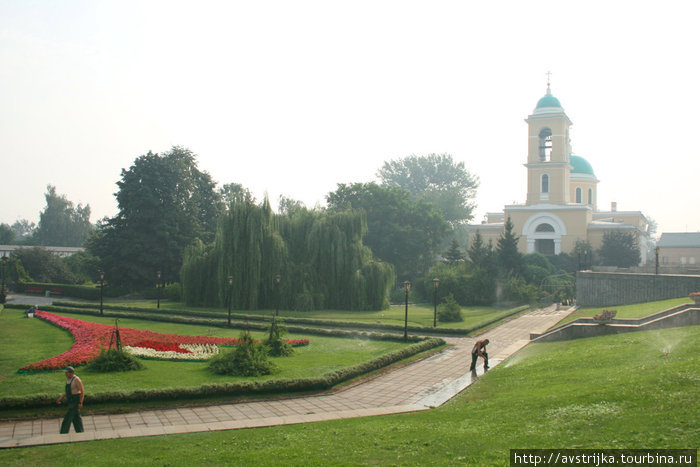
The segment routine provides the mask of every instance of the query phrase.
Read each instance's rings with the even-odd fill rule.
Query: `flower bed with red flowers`
[[[78,366],[86,364],[98,356],[101,348],[108,348],[115,328],[114,326],[88,322],[43,311],[36,310],[35,316],[70,332],[74,339],[74,344],[69,350],[57,356],[34,363],[20,368],[19,373],[56,370],[71,366]],[[119,334],[123,345],[133,347],[148,348],[169,353],[169,358],[179,359],[178,355],[184,356],[193,353],[189,346],[236,346],[239,340],[235,338],[197,336],[188,336],[173,334],[167,334],[146,330],[140,330],[119,327]],[[295,345],[307,345],[309,340],[294,340],[303,343]]]

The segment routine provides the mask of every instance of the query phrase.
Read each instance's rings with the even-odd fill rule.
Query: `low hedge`
[[[43,295],[48,291],[54,297],[58,295],[88,300],[100,300],[100,284],[92,285],[59,284],[49,283],[23,282],[15,283],[14,291],[18,293],[37,293]],[[113,287],[106,285],[103,290],[103,297],[115,298],[124,295],[128,290],[118,287]],[[40,292],[34,291],[34,289],[40,289]]]
[[[445,344],[445,340],[433,338],[420,341],[407,347],[357,365],[327,373],[321,376],[312,378],[283,379],[260,381],[248,381],[233,383],[211,384],[194,387],[158,389],[125,392],[108,392],[93,394],[88,392],[85,396],[85,404],[95,404],[109,402],[127,402],[149,400],[196,399],[214,395],[241,395],[326,390],[345,381],[379,369],[422,352]],[[12,396],[0,398],[0,409],[31,408],[55,405],[55,394],[39,394],[30,396]]]
[[[398,325],[354,322],[350,321],[324,320],[309,318],[283,317],[286,325],[291,332],[290,325],[297,324],[311,326],[319,326],[331,328],[348,328],[365,329],[403,333],[404,326]],[[158,309],[117,305],[103,305],[103,310],[126,311],[148,314],[148,319],[141,315],[141,318],[159,321],[169,321],[157,319],[153,315],[192,317],[200,318],[204,317],[222,320],[227,320],[227,314],[222,312]],[[422,326],[407,326],[410,332],[423,334],[438,333],[442,335],[466,335],[477,330],[487,327],[503,319],[517,314],[528,309],[528,304],[514,309],[511,313],[474,327],[466,328],[437,328]],[[271,318],[266,316],[238,313],[231,313],[232,320],[240,321],[265,323],[265,328]],[[67,302],[60,302],[53,306],[60,307],[67,307],[72,309],[81,308],[95,310],[95,304]],[[261,329],[252,324],[248,325],[253,329]],[[301,326],[295,329],[314,329]],[[52,311],[47,307],[42,307],[48,311]],[[136,318],[140,316],[129,316]]]

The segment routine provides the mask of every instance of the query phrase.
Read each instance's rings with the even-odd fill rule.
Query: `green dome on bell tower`
[[[562,108],[559,100],[551,94],[551,90],[548,84],[546,94],[537,102],[536,109],[551,108]]]

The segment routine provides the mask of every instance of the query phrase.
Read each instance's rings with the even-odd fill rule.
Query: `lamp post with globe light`
[[[408,280],[404,282],[405,294],[405,316],[404,337],[404,341],[407,341],[407,325],[408,307],[408,303],[409,293],[411,288],[411,284]]]
[[[438,278],[434,278],[433,280],[434,288],[434,328],[436,327],[437,317],[437,293],[439,285],[439,281],[440,282]]]

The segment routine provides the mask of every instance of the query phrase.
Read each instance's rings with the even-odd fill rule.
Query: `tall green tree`
[[[14,243],[15,235],[14,231],[12,229],[8,224],[2,223],[0,226],[0,244],[7,245],[11,245]]]
[[[509,216],[504,224],[504,231],[498,240],[496,248],[496,253],[500,267],[504,273],[518,274],[521,272],[522,260],[522,255],[518,250],[518,245],[519,237],[514,232],[514,226]]]
[[[70,284],[79,282],[79,280],[69,269],[65,263],[59,256],[43,248],[35,246],[33,247],[22,248],[14,251],[12,255],[20,264],[33,281],[43,283],[59,283]]]
[[[14,233],[14,240],[16,244],[31,244],[36,229],[36,225],[32,222],[25,219],[21,219],[16,221],[12,224],[11,228]]]
[[[248,199],[238,198],[232,203],[220,222],[214,244],[208,246],[198,242],[186,249],[182,273],[183,300],[190,305],[223,306],[230,298],[232,307],[236,309],[274,308],[279,303],[282,309],[294,309],[302,311],[318,308],[361,310],[376,310],[388,305],[388,292],[394,281],[394,271],[390,264],[375,261],[370,250],[361,241],[367,230],[364,213],[358,210],[349,210],[338,213],[300,208],[289,214],[277,215],[273,213],[267,199],[259,206]],[[282,278],[279,285],[273,280],[278,273]],[[228,277],[232,277],[232,285],[228,285]]]
[[[338,212],[350,209],[361,209],[366,213],[367,223],[367,233],[363,243],[370,247],[375,256],[383,261],[393,264],[400,280],[409,279],[416,279],[426,272],[438,256],[443,240],[449,231],[449,225],[438,210],[430,203],[421,199],[414,199],[408,191],[395,187],[385,187],[372,183],[358,183],[350,185],[339,184],[337,190],[326,195],[329,211]]]
[[[39,224],[34,232],[33,243],[39,245],[62,246],[77,247],[82,245],[94,228],[90,221],[90,205],[83,206],[79,204],[76,206],[63,195],[58,195],[54,186],[48,184],[46,195],[46,207],[40,214]]]
[[[216,230],[216,223],[223,206],[220,195],[215,189],[215,184],[209,174],[198,169],[196,157],[190,150],[176,146],[165,154],[148,153],[137,158],[129,169],[121,171],[121,180],[117,182],[119,190],[116,194],[119,210],[116,216],[99,225],[98,231],[88,242],[89,251],[100,258],[107,279],[111,284],[137,286],[152,285],[156,280],[156,271],[161,271],[162,281],[178,281],[184,248],[200,238],[204,243],[213,241]]]
[[[449,264],[454,264],[466,261],[465,260],[465,257],[456,239],[452,239],[450,246],[443,254],[444,261]]]
[[[415,155],[385,162],[377,174],[383,186],[400,188],[408,191],[416,199],[420,199],[432,203],[445,219],[454,226],[472,219],[475,206],[474,200],[479,183],[478,177],[466,170],[464,162],[455,162],[450,154],[430,154],[426,156],[419,156]]]
[[[626,268],[638,265],[641,261],[641,256],[639,242],[637,237],[634,233],[615,230],[604,234],[601,247],[598,252],[602,266],[614,266]]]

